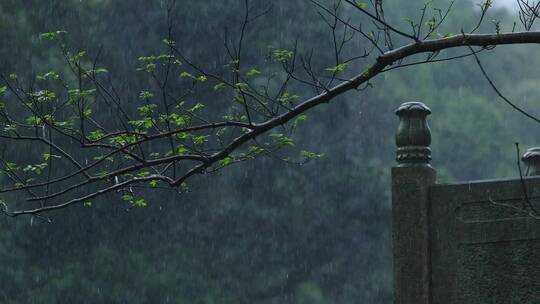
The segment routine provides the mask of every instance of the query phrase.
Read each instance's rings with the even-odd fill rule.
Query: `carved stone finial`
[[[408,102],[402,104],[395,112],[400,120],[395,139],[397,147],[397,155],[396,160],[400,166],[413,165],[429,165],[431,158],[431,151],[429,147],[431,143],[431,133],[426,118],[432,111],[424,104],[420,102]]]
[[[528,176],[533,176],[540,175],[540,147],[535,147],[528,149],[526,153],[523,155],[522,160],[525,163],[526,167],[525,175]]]

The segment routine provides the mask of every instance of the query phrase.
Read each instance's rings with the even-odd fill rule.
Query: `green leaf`
[[[7,162],[5,165],[5,169],[6,171],[10,171],[19,170],[20,168],[21,167],[16,164],[11,162]]]
[[[190,112],[194,112],[204,107],[204,104],[200,103],[197,103],[195,106],[189,109]]]
[[[261,74],[262,73],[258,70],[254,68],[252,68],[245,74],[249,77],[251,77],[256,76]]]
[[[92,71],[94,72],[92,73],[97,74],[104,73],[108,73],[108,70],[104,68],[98,68]]]
[[[100,139],[104,136],[104,134],[101,130],[98,130],[90,132],[89,133],[87,137],[92,141],[96,141]]]
[[[225,157],[225,158],[219,161],[220,165],[222,166],[226,166],[232,163],[233,162],[233,158],[229,157]]]
[[[109,173],[110,172],[105,170],[103,171],[97,172],[96,175],[98,178],[102,178],[106,177]]]
[[[133,200],[133,204],[137,207],[146,207],[147,205],[145,200],[141,198],[142,199],[138,199],[134,201]]]
[[[189,73],[185,71],[180,73],[180,77],[187,78],[193,78],[193,76]]]
[[[112,145],[113,144],[121,146],[131,143],[135,142],[137,140],[137,136],[135,135],[127,135],[123,134],[123,135],[114,136],[109,139],[109,141]]]
[[[27,165],[27,166],[23,168],[23,172],[32,172],[39,175],[40,174],[42,173],[43,169],[44,169],[49,165],[46,163],[41,163],[39,164]]]
[[[253,145],[248,148],[248,150],[249,152],[255,154],[259,154],[263,152],[264,152],[264,148],[262,148],[258,146]]]
[[[201,82],[205,82],[207,79],[207,77],[203,75],[199,76],[194,80],[196,80]]]
[[[189,138],[190,136],[190,134],[185,132],[181,132],[176,135],[177,139],[181,140],[185,140]]]
[[[44,153],[43,156],[44,161],[47,161],[52,158],[60,159],[62,157],[57,155],[46,153]]]
[[[145,71],[149,73],[151,73],[155,71],[157,66],[155,63],[149,63],[144,66],[145,67],[139,68],[138,67],[137,71]]]
[[[31,93],[31,95],[36,101],[41,102],[46,102],[53,101],[56,97],[56,96],[55,92],[47,90],[43,90],[39,91]]]
[[[368,8],[368,4],[363,2],[356,2],[356,6],[361,9],[364,10],[366,10]]]
[[[246,91],[248,88],[249,87],[247,83],[243,82],[238,82],[240,83],[236,83],[236,87],[241,90]]]
[[[40,125],[42,121],[40,117],[35,115],[33,115],[26,118],[26,122],[31,125],[36,126]]]
[[[282,104],[288,104],[293,102],[299,99],[300,97],[301,96],[291,94],[286,92],[287,93],[282,94],[277,100]]]
[[[178,126],[182,126],[185,125],[190,122],[191,118],[191,116],[187,115],[180,115],[177,113],[173,113],[169,115],[168,116],[164,114],[160,115],[160,119],[165,122],[169,121],[172,122]]]
[[[305,150],[303,150],[302,149],[301,154],[305,159],[309,161],[309,160],[313,160],[319,158],[323,156],[323,154],[317,154],[317,153]]]
[[[177,149],[177,154],[180,155],[185,155],[189,153],[189,151],[186,147],[182,146],[179,146]]]
[[[36,76],[36,79],[39,80],[44,80],[51,79],[55,80],[59,78],[59,76],[56,72],[52,71],[46,73],[45,74]]]
[[[40,37],[42,37],[51,40],[57,39],[60,34],[64,34],[68,32],[63,30],[57,30],[59,31],[50,32],[46,32],[40,33]]]
[[[217,84],[212,88],[216,91],[220,90],[224,88],[225,88],[225,84],[223,83],[219,83]]]
[[[339,64],[333,67],[326,68],[325,70],[338,74],[344,71],[347,65],[346,63],[341,63],[343,64]]]
[[[201,136],[197,136],[193,137],[193,141],[195,145],[201,145],[208,141],[208,139],[206,139],[210,136],[206,135],[199,135]]]
[[[296,121],[306,121],[307,119],[307,115],[303,114],[301,115],[299,115],[296,119]]]
[[[73,57],[74,60],[78,60],[83,57],[86,56],[86,51],[82,50],[83,51],[80,51],[74,56]]]
[[[294,146],[294,141],[290,138],[282,134],[278,134],[274,133],[269,135],[271,136],[269,137],[273,138],[274,141],[282,145],[290,146]]]
[[[83,114],[82,112],[83,117],[89,117],[92,113],[93,112],[92,109],[87,109],[83,110]]]
[[[272,52],[272,58],[274,61],[283,62],[287,61],[292,58],[293,54],[293,52],[283,49],[277,49]]]
[[[140,92],[139,97],[140,98],[143,100],[148,100],[152,98],[154,96],[153,93],[152,93],[148,91],[144,90]]]
[[[425,23],[426,26],[431,29],[435,27],[436,21],[433,19],[431,19],[426,22]]]
[[[158,104],[148,104],[137,108],[139,111],[143,116],[148,116],[152,114],[158,106],[156,105]]]

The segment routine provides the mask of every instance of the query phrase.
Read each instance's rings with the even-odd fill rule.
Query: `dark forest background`
[[[148,196],[148,207],[131,209],[115,195],[105,197],[89,206],[77,206],[50,214],[52,223],[29,217],[0,218],[0,303],[311,303],[392,303],[390,195],[390,172],[395,152],[393,136],[398,121],[392,111],[402,102],[416,100],[425,102],[433,111],[431,117],[433,161],[440,182],[517,176],[515,142],[524,148],[540,144],[537,134],[540,127],[499,100],[480,73],[473,58],[412,67],[383,74],[373,82],[373,88],[341,96],[337,101],[311,111],[295,133],[296,145],[325,155],[300,167],[269,157],[235,165],[215,174],[201,176],[190,182],[190,192],[180,195],[170,191],[157,189]],[[16,73],[29,79],[52,69],[61,70],[63,65],[54,46],[40,36],[41,32],[66,30],[70,47],[86,50],[91,56],[101,50],[100,62],[125,99],[135,98],[149,80],[136,72],[138,57],[159,52],[167,34],[166,1],[152,0],[62,0],[1,0],[0,5],[0,73]],[[268,48],[290,48],[296,39],[301,49],[313,49],[317,62],[332,61],[331,34],[310,1],[274,0],[271,11],[248,31],[245,55],[253,66],[263,65]],[[226,27],[234,36],[242,22],[243,1],[185,1],[178,1],[175,10],[174,40],[193,61],[211,66],[223,51],[223,34]],[[540,72],[535,63],[538,47],[500,47],[482,56],[490,75],[508,97],[533,114],[540,114],[537,104]],[[474,26],[480,12],[473,2],[462,0],[456,2],[447,26],[455,31]],[[406,27],[403,17],[418,18],[423,1],[385,1],[387,12],[397,24]],[[515,18],[503,10],[492,14],[509,31]],[[207,100],[207,108],[223,106],[221,100]],[[114,111],[103,109],[95,115],[114,116]],[[487,22],[483,31],[494,31],[494,24]],[[252,5],[266,6],[269,2],[255,0]],[[302,97],[309,97],[310,92],[299,92]]]

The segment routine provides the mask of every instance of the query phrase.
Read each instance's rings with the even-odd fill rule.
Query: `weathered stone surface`
[[[435,181],[435,170],[429,166],[409,166],[407,167],[396,167],[392,169],[393,186],[393,207],[392,211],[393,221],[394,278],[396,304],[430,304],[430,271],[428,211],[429,203],[428,196],[429,188]]]
[[[447,185],[435,184],[435,170],[429,165],[431,136],[425,117],[431,112],[423,103],[404,103],[395,113],[401,118],[396,137],[398,165],[392,168],[392,200],[394,267],[394,295],[396,304],[524,304],[540,303],[540,148],[529,149],[522,159],[527,164],[526,177],[521,179],[482,181]]]
[[[431,156],[431,151],[429,147],[431,140],[431,133],[426,118],[432,111],[421,102],[408,102],[401,105],[395,112],[400,119],[395,139],[397,147],[397,154],[396,159],[399,165],[405,165],[418,163],[420,164],[429,163]]]
[[[393,234],[394,266],[395,304],[430,304],[430,274],[429,229],[429,187],[435,183],[435,171],[429,164],[431,152],[429,146],[431,142],[430,131],[425,117],[431,112],[422,102],[409,102],[401,105],[396,111],[400,121],[396,135],[397,157],[398,165],[392,169],[392,200]]]
[[[459,266],[457,270],[458,284],[458,299],[456,303],[530,304],[540,303],[540,268],[538,264],[540,260],[540,240],[525,240],[519,241],[466,244],[459,245],[457,262]]]
[[[540,303],[540,221],[532,210],[540,207],[540,177],[524,179],[530,202],[525,201],[521,179],[464,183],[451,185],[435,185],[430,188],[430,243],[432,272],[432,287],[433,303],[468,303],[473,304],[496,303]]]

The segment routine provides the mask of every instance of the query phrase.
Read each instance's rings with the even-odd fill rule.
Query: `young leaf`
[[[225,88],[225,84],[223,83],[219,83],[217,84],[212,88],[216,91],[220,90],[224,88]]]
[[[133,202],[134,206],[139,207],[146,207],[147,205],[145,200],[141,198],[142,199],[138,199],[134,201]]]
[[[233,158],[232,158],[228,156],[228,157],[225,158],[219,161],[220,165],[222,166],[226,166],[232,163],[233,162]]]
[[[361,9],[364,10],[366,10],[368,8],[368,4],[364,2],[356,2],[356,6]]]
[[[261,74],[261,72],[254,68],[250,69],[246,74],[249,78],[250,77],[256,76]]]
[[[293,52],[287,50],[281,49],[277,49],[272,52],[272,59],[275,61],[279,62],[283,62],[287,61],[292,58],[293,54]]]
[[[344,71],[347,65],[346,63],[341,63],[343,64],[339,64],[333,67],[326,68],[325,70],[338,74]]]

